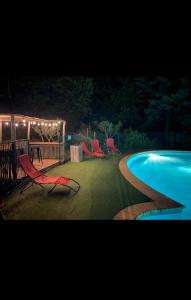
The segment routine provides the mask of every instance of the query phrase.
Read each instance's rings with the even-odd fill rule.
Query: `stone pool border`
[[[183,205],[167,197],[155,190],[150,187],[137,178],[130,170],[127,166],[127,160],[133,156],[139,153],[133,153],[135,154],[128,155],[121,159],[119,163],[119,168],[122,174],[127,181],[134,187],[145,195],[150,198],[152,202],[148,202],[132,205],[122,210],[115,215],[114,220],[134,220],[140,215],[151,211],[160,209],[173,208],[184,207]],[[151,152],[149,151],[144,151],[144,153],[147,152]],[[169,150],[167,151],[171,151],[173,150]]]

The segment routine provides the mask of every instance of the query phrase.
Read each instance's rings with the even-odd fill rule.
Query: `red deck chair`
[[[99,141],[98,139],[93,139],[91,140],[91,144],[93,151],[94,152],[99,153],[103,153],[104,154],[103,150],[100,148]]]
[[[34,167],[34,166],[30,160],[29,156],[26,154],[22,155],[21,155],[18,157],[19,161],[20,164],[26,174],[30,179],[31,184],[27,187],[23,189],[22,189],[20,193],[24,192],[26,190],[31,187],[34,183],[39,185],[43,188],[44,188],[43,185],[46,184],[50,185],[53,184],[54,186],[47,192],[49,193],[53,191],[58,184],[67,187],[77,193],[80,188],[80,186],[78,182],[70,178],[65,177],[61,176],[47,176],[42,173]],[[69,185],[69,182],[72,181],[76,183],[78,185],[77,189],[75,189]]]
[[[86,144],[82,141],[80,143],[82,147],[82,149],[87,156],[92,157],[97,157],[101,158],[102,156],[102,158],[106,156],[105,155],[104,153],[92,152],[87,148]]]
[[[106,145],[108,149],[108,151],[115,152],[120,152],[119,149],[116,148],[114,144],[114,139],[112,138],[107,138],[106,141]]]

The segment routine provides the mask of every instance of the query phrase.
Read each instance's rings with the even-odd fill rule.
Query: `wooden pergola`
[[[34,124],[32,125],[38,124],[42,126],[50,126],[57,126],[57,124],[61,124],[62,128],[62,143],[64,143],[65,137],[65,126],[66,122],[64,120],[60,120],[56,119],[56,120],[41,118],[34,117],[30,116],[15,114],[0,114],[0,143],[4,142],[3,141],[3,122],[7,125],[11,125],[11,140],[12,142],[17,140],[16,133],[16,128],[20,125],[18,124],[23,124],[23,126],[27,126],[27,135],[26,139],[30,141],[31,133],[31,124]]]
[[[34,157],[34,165],[39,169],[45,169],[64,162],[65,158],[65,127],[66,121],[59,119],[54,119],[39,118],[31,116],[22,115],[18,114],[0,114],[0,179],[11,178],[15,179],[24,176],[19,174],[18,161],[18,155],[25,153],[26,154],[32,155],[32,161]],[[57,138],[55,141],[45,142],[39,140],[37,134],[36,137],[32,136],[31,131],[32,127],[37,125],[40,129],[44,126],[51,127],[51,126],[60,128],[57,132]],[[7,134],[7,130],[4,132],[5,128],[9,128],[9,134],[8,139],[5,140],[5,135]],[[19,139],[18,131],[21,127],[23,137]],[[4,169],[8,175],[4,175]],[[24,126],[26,129],[23,131]],[[41,158],[41,161],[38,159]]]

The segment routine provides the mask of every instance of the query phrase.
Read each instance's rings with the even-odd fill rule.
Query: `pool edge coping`
[[[125,208],[120,211],[115,215],[114,220],[134,220],[140,215],[150,211],[162,209],[175,208],[180,208],[185,206],[153,189],[144,183],[133,174],[128,167],[126,163],[128,159],[129,159],[133,156],[140,153],[151,152],[149,151],[142,151],[144,152],[139,152],[132,154],[127,155],[119,161],[119,168],[123,176],[131,185],[152,200],[150,201],[152,202],[147,202],[131,205],[126,208]],[[161,151],[163,150],[158,150]]]

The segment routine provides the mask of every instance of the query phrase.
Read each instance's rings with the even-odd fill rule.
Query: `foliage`
[[[60,118],[66,120],[68,128],[72,128],[75,129],[79,127],[79,123],[84,119],[88,123],[91,117],[91,104],[94,87],[92,78],[82,76],[78,77],[69,77],[59,76],[51,77],[39,76],[33,77],[27,76],[29,77],[19,77],[14,84],[18,86],[15,96],[15,101],[20,104],[17,108],[21,113],[26,114],[26,110],[29,110],[32,115],[41,116],[38,112],[43,112],[43,117],[47,117],[53,119]]]
[[[94,91],[93,80],[92,78],[87,78],[82,76],[73,78],[69,77],[64,77],[60,76],[62,77],[58,77],[54,85],[53,89],[57,98],[57,109],[60,113],[62,118],[66,120],[68,128],[72,128],[75,129],[79,128],[79,123],[85,120],[87,124],[90,122],[91,112],[91,104],[93,92]]]
[[[157,127],[157,131],[163,131],[168,134],[170,131],[183,130],[190,131],[191,107],[191,76],[181,77],[176,76],[172,77],[152,76],[146,76],[122,78],[106,77],[94,77],[94,78],[82,76],[69,77],[61,76],[23,76],[10,79],[11,93],[11,99],[7,99],[7,105],[9,105],[14,113],[29,114],[44,118],[55,119],[58,117],[66,121],[68,131],[75,131],[80,128],[80,122],[84,123],[90,129],[95,119],[99,123],[105,120],[109,120],[115,125],[120,119],[124,128],[131,127],[140,131],[151,131]],[[0,101],[5,102],[5,94],[2,93]],[[0,109],[5,110],[1,103]]]
[[[125,129],[123,133],[123,148],[126,149],[145,149],[154,148],[158,147],[158,144],[156,140],[155,139],[151,140],[149,139],[145,133],[141,133],[136,130],[132,130],[130,127],[129,129]]]
[[[56,128],[56,126],[50,126],[46,125],[48,126],[40,125],[32,125],[32,127],[35,131],[41,138],[41,139],[44,143],[44,141],[52,142],[54,141],[56,137],[58,137],[60,130],[60,126],[59,124]]]
[[[71,136],[71,140],[67,142],[68,146],[72,145],[74,144],[79,145],[81,141],[84,141],[88,147],[91,147],[91,137],[88,137],[82,133],[78,133],[76,134],[72,134]]]
[[[98,129],[99,127],[100,131],[104,132],[106,138],[110,137],[114,137],[119,131],[122,125],[121,121],[120,121],[116,124],[114,125],[112,122],[108,121],[103,121],[98,124]]]

